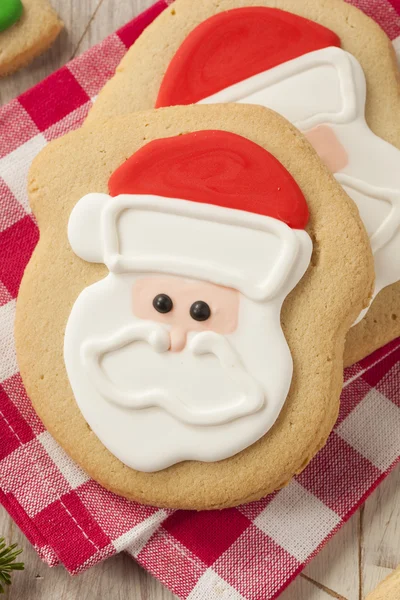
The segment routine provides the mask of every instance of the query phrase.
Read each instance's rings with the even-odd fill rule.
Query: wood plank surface
[[[400,468],[397,468],[370,497],[363,508],[356,513],[281,596],[281,600],[361,600],[388,574],[400,563]],[[10,541],[16,541],[24,548],[23,558],[27,570],[15,574],[13,584],[3,597],[7,600],[170,600],[175,597],[123,553],[112,558],[73,579],[62,567],[51,569],[42,563],[29,543],[4,510],[0,506],[0,533]],[[131,19],[151,4],[153,0],[53,0],[53,4],[67,27],[49,52],[35,60],[30,67],[0,81],[0,106],[24,91]]]

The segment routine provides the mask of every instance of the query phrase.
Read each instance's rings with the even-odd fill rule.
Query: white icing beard
[[[138,470],[152,472],[184,460],[216,461],[231,456],[255,442],[267,432],[276,420],[288,393],[292,374],[292,358],[280,326],[280,297],[265,303],[254,302],[241,295],[238,329],[225,337],[211,332],[189,333],[187,347],[180,353],[167,352],[168,329],[158,323],[141,320],[132,315],[131,292],[136,277],[132,274],[110,275],[83,291],[73,307],[65,332],[65,362],[70,382],[78,405],[90,427],[108,449],[125,464]]]
[[[349,163],[334,176],[357,205],[362,219],[370,236],[375,263],[376,278],[374,296],[385,287],[400,279],[400,151],[374,134],[367,125],[364,114],[366,97],[366,87],[364,74],[360,65],[353,56],[341,49],[332,47],[310,53],[229,87],[201,101],[201,103],[232,102],[259,104],[279,112],[305,133],[318,125],[327,124],[347,153]],[[356,323],[366,314],[367,308],[359,317]]]
[[[144,321],[135,318],[132,324],[118,331],[106,340],[90,340],[81,346],[81,356],[84,367],[97,390],[108,400],[123,408],[137,409],[159,407],[175,418],[190,425],[217,425],[257,411],[264,405],[264,393],[261,387],[246,371],[233,347],[226,337],[211,331],[193,332],[184,349],[178,353],[169,351],[171,345],[169,327],[150,321]]]

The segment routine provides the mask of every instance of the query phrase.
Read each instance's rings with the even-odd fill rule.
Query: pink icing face
[[[333,130],[328,125],[319,125],[304,134],[305,135],[316,151],[321,159],[332,173],[336,173],[344,168],[348,163],[348,157],[345,149],[337,138]]]
[[[145,277],[137,280],[133,287],[133,314],[142,319],[156,321],[170,326],[171,351],[181,351],[185,346],[188,332],[211,330],[220,334],[232,333],[237,327],[240,295],[236,290],[206,282],[188,280],[177,277]],[[153,301],[162,295],[167,296],[172,302],[172,308],[167,312],[163,313],[158,311],[153,305]],[[159,308],[170,308],[169,300],[162,297],[158,304]],[[209,310],[209,316],[204,320],[198,320],[191,315],[203,318],[208,314],[207,306]]]

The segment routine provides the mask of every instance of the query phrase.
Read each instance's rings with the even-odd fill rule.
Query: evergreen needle
[[[16,570],[24,570],[24,564],[21,562],[15,562],[16,557],[22,552],[22,549],[16,549],[18,544],[11,544],[10,546],[6,546],[4,538],[0,538],[0,594],[5,593],[4,585],[11,585],[11,579],[10,572]]]

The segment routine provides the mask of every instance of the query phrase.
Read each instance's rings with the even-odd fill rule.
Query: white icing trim
[[[322,123],[347,123],[353,121],[359,114],[356,85],[355,87],[353,68],[354,68],[353,57],[339,48],[331,47],[319,50],[304,55],[261,73],[255,75],[222,90],[200,101],[199,104],[204,104],[234,102],[241,102],[252,103],[250,97],[257,92],[264,91],[271,87],[279,84],[295,75],[300,75],[319,67],[327,66],[335,68],[337,75],[341,93],[342,107],[338,112],[320,112],[300,121],[294,121],[295,126],[303,130],[310,129]]]
[[[153,196],[122,195],[105,200],[105,194],[100,194],[96,203],[96,194],[91,194],[82,198],[72,211],[68,232],[72,247],[77,254],[86,260],[92,254],[98,260],[100,256],[110,271],[114,273],[134,272],[141,273],[155,272],[201,279],[236,289],[253,300],[264,301],[276,295],[288,277],[294,265],[299,249],[299,242],[294,230],[279,220],[242,211],[182,200]],[[168,239],[171,233],[167,230],[159,234],[165,236],[165,251],[161,254],[139,253],[135,256],[124,256],[120,251],[120,242],[118,234],[117,221],[124,210],[133,210],[139,213],[151,213],[161,215],[171,215],[184,218],[181,228],[187,227],[187,219],[194,221],[214,223],[232,227],[232,232],[226,230],[223,242],[218,236],[216,243],[226,246],[226,260],[221,264],[212,264],[208,255],[205,259],[187,247],[186,255],[178,256],[168,255]],[[265,269],[255,275],[259,280],[254,280],[229,260],[229,244],[240,247],[242,230],[251,230],[272,235],[280,239],[280,254],[271,266],[268,254],[265,258]],[[251,246],[245,249],[249,254],[249,266],[257,253],[265,251],[257,238]],[[79,234],[82,226],[81,214],[85,214],[85,222],[88,232],[85,236]],[[99,220],[98,210],[102,212]],[[204,242],[209,246],[210,240]],[[92,219],[89,215],[93,211]],[[91,251],[91,244],[95,249]]]
[[[344,187],[347,193],[347,188],[361,193],[367,197],[374,199],[382,200],[388,202],[392,207],[389,214],[370,238],[371,247],[374,254],[385,246],[400,229],[400,192],[395,190],[379,188],[354,177],[348,175],[344,173],[337,173],[335,176],[336,180]]]
[[[106,204],[110,199],[109,194],[99,193],[91,193],[84,196],[85,201],[79,200],[72,209],[68,223],[67,235],[71,246],[76,255],[88,262],[103,263],[103,245],[101,239],[101,218],[102,212]]]

